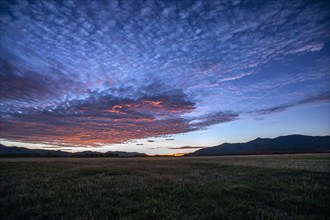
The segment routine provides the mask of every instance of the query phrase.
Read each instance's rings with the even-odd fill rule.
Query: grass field
[[[212,157],[143,158],[0,158],[0,219],[158,219],[330,219],[330,154],[311,154],[307,155],[242,156]]]

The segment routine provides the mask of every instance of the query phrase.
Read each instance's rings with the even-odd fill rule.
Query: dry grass
[[[0,159],[0,219],[7,219],[113,219],[269,219],[293,219],[297,218],[326,219],[330,215],[329,206],[330,154],[314,154],[310,155],[243,156],[213,157],[150,158],[4,158]]]

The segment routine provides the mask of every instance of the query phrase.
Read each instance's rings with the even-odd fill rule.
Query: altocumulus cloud
[[[202,129],[211,125],[239,119],[239,113],[248,109],[261,114],[274,112],[272,103],[267,103],[264,93],[293,85],[292,93],[295,100],[285,100],[280,94],[272,98],[278,100],[277,106],[284,110],[293,105],[284,103],[304,104],[298,100],[309,102],[316,96],[307,89],[297,92],[296,83],[308,83],[312,87],[317,85],[323,93],[329,91],[325,79],[330,79],[326,67],[328,56],[324,51],[329,40],[329,16],[328,5],[322,1],[154,1],[94,1],[90,2],[74,1],[3,1],[1,3],[0,21],[1,41],[0,67],[1,87],[1,137],[10,140],[76,146],[92,146],[123,142],[135,139],[181,133]],[[259,78],[254,83],[253,76],[265,75],[264,70],[273,60],[285,63],[286,58],[302,59],[310,54],[319,54],[312,62],[317,63],[314,68],[296,68],[271,80]]]

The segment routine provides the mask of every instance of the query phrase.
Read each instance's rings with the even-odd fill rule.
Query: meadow
[[[203,157],[127,158],[0,158],[0,219],[181,219],[329,219],[330,213],[330,154],[302,154],[298,155],[236,156]]]

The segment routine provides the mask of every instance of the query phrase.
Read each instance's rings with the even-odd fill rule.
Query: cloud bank
[[[183,133],[207,128],[212,125],[239,119],[241,112],[253,111],[261,114],[274,112],[274,105],[284,110],[288,107],[284,103],[294,103],[312,98],[317,94],[329,92],[329,55],[327,51],[330,36],[328,3],[321,1],[210,1],[96,1],[85,3],[78,1],[5,1],[1,3],[0,21],[1,41],[0,65],[1,121],[1,138],[18,141],[54,144],[69,146],[94,146],[124,142],[129,140]]]

